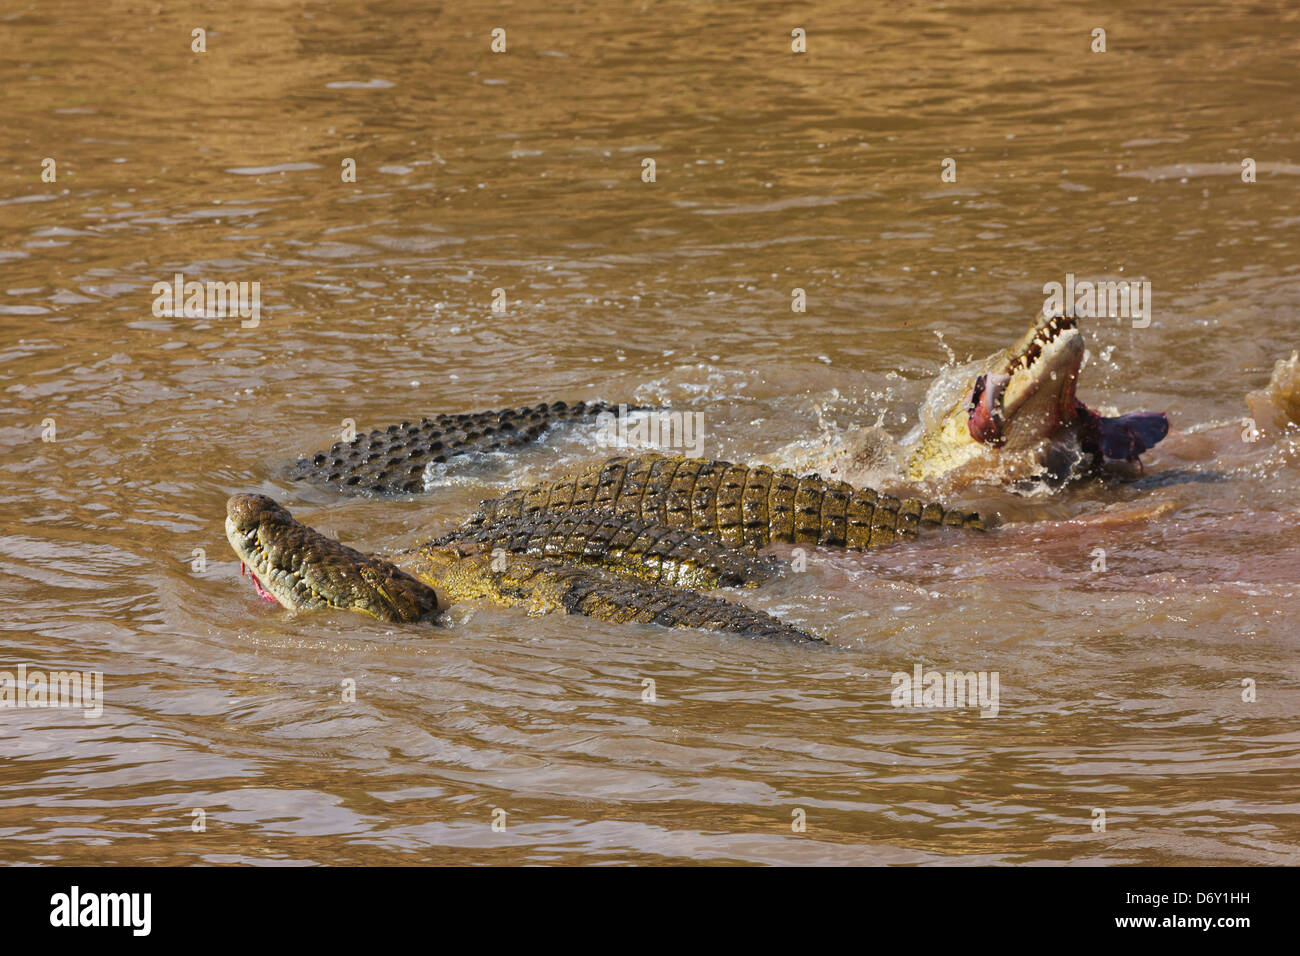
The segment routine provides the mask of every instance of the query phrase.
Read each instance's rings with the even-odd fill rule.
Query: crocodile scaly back
[[[346,443],[340,441],[328,449],[298,459],[289,477],[330,486],[345,494],[404,494],[424,492],[423,475],[427,466],[469,453],[491,451],[531,443],[556,423],[597,417],[602,413],[617,414],[617,408],[601,402],[555,403],[516,409],[468,414],[442,414],[414,423],[407,421],[371,431]]]
[[[715,535],[728,545],[762,547],[776,540],[865,550],[916,537],[919,529],[945,526],[984,529],[980,516],[913,499],[901,499],[816,476],[797,476],[792,472],[705,459],[647,455],[614,459],[574,477],[515,490],[499,498],[483,501],[468,523],[482,523],[539,513],[593,508],[634,515],[646,522]]]

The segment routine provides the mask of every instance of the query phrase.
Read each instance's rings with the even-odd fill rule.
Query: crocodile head
[[[1109,418],[1098,415],[1077,399],[1076,388],[1084,354],[1083,336],[1073,315],[1043,315],[1013,346],[978,363],[944,373],[931,388],[922,414],[923,428],[907,462],[906,477],[912,480],[932,479],[956,473],[973,478],[1004,479],[1059,471],[1084,458],[1133,460],[1167,434],[1168,425],[1164,415],[1145,413]]]
[[[435,621],[448,602],[443,595],[381,558],[360,553],[296,521],[289,511],[262,494],[238,494],[227,500],[226,536],[242,563],[250,571],[259,594],[293,610],[342,609],[359,612],[387,622]]]

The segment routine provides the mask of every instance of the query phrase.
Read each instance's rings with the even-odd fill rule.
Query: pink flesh
[[[259,596],[264,599],[272,602],[279,603],[277,598],[269,592],[264,589],[256,575],[251,570],[247,570],[247,574],[251,579]],[[241,560],[241,576],[243,576],[246,570],[245,564]]]
[[[1100,416],[1074,397],[1072,409],[1062,409],[1062,426],[1077,424],[1081,447],[1086,451],[1108,459],[1135,461],[1141,466],[1140,455],[1162,440],[1168,434],[1168,419],[1163,413],[1134,413],[1113,417]],[[1004,442],[1000,409],[1002,396],[1011,377],[1004,374],[981,375],[976,381],[969,407],[968,430],[972,438],[982,443],[1000,447]]]
[[[1011,377],[1005,374],[990,374],[979,377],[976,387],[978,397],[971,406],[968,421],[968,430],[972,438],[982,443],[1000,446],[1004,442],[1001,426],[1000,405],[1003,393]]]

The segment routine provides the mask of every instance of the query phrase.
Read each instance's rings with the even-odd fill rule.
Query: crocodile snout
[[[234,528],[242,533],[248,533],[268,519],[277,519],[282,520],[288,516],[288,512],[266,495],[245,493],[235,495],[229,498],[227,504],[227,518]]]

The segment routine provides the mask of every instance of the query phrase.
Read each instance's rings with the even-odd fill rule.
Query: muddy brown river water
[[[259,2],[197,12],[150,2],[5,2],[0,8],[0,602],[0,669],[101,671],[103,711],[0,707],[0,862],[385,864],[390,863],[1274,864],[1299,862],[1300,442],[1280,426],[1245,441],[1246,398],[1300,342],[1300,142],[1296,124],[1300,10],[1285,2],[1156,5],[759,3],[472,4]],[[458,609],[449,631],[389,625],[348,614],[295,615],[256,598],[221,531],[228,495],[260,490],[357,549],[391,551],[455,524],[481,497],[599,460],[591,429],[569,428],[522,452],[450,468],[427,496],[347,499],[284,478],[293,457],[336,441],[346,418],[363,430],[422,415],[581,399],[642,402],[702,413],[704,455],[789,460],[799,446],[873,425],[905,435],[936,373],[1009,344],[1065,275],[1151,282],[1152,320],[1092,319],[1080,397],[1097,406],[1167,412],[1173,432],[1136,474],[1028,495],[980,485],[946,496],[1001,520],[986,536],[947,533],[868,554],[812,550],[805,570],[736,597],[831,639],[829,651],[490,607]],[[916,668],[997,674],[999,711],[892,707],[892,675]],[[260,283],[260,319],[155,311],[152,287],[174,277]],[[791,52],[793,28],[806,29],[807,53]]]

